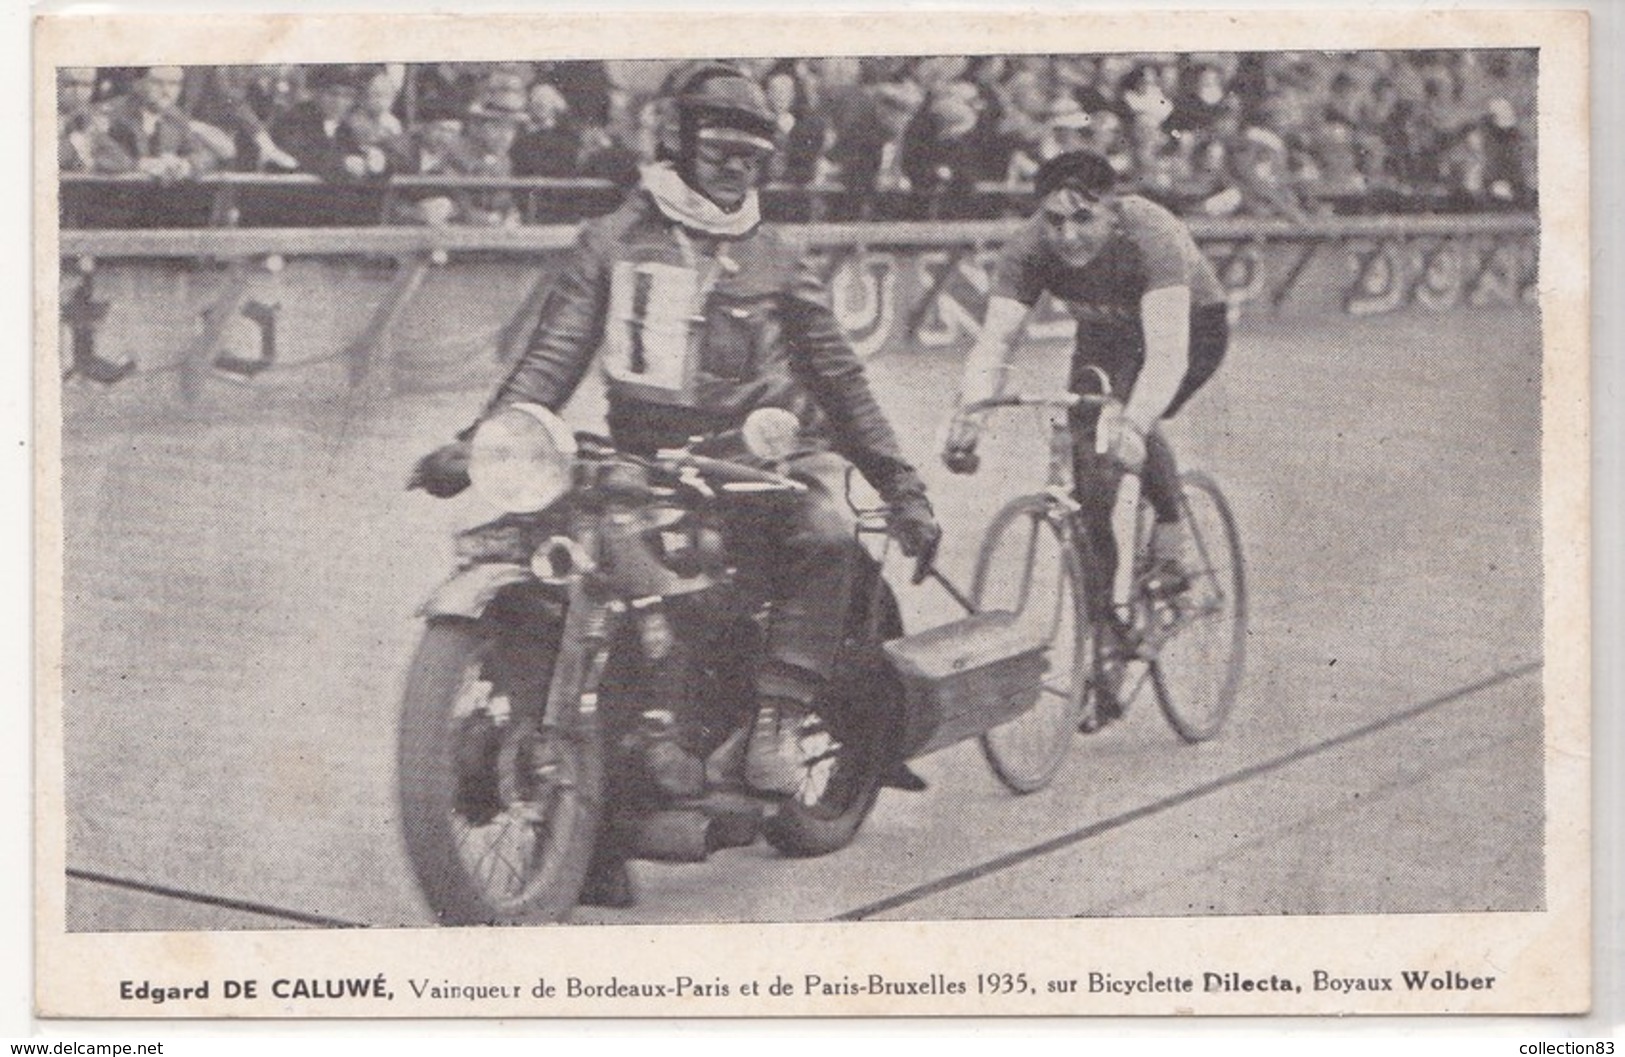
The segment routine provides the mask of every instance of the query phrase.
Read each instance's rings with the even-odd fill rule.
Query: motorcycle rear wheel
[[[849,844],[875,804],[883,777],[877,752],[860,733],[849,726],[834,725],[828,732],[814,736],[825,740],[805,769],[800,789],[783,803],[764,828],[764,836],[774,848],[789,857],[814,857],[834,852]]]
[[[578,900],[592,855],[602,810],[603,749],[595,721],[567,729],[544,727],[540,721],[553,665],[552,643],[530,634],[522,637],[494,621],[439,619],[428,624],[411,667],[403,702],[398,752],[398,784],[404,841],[420,887],[440,923],[506,925],[558,922],[566,919]]]

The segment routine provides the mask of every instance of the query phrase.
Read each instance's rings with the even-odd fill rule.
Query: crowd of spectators
[[[1533,192],[1535,52],[1458,50],[740,60],[761,82],[780,122],[782,149],[773,161],[772,181],[786,187],[840,190],[857,216],[972,216],[998,212],[1047,156],[1083,145],[1099,151],[1141,192],[1187,212],[1296,218],[1310,213],[1528,207]],[[671,63],[577,61],[481,64],[64,68],[57,77],[59,161],[62,172],[128,174],[172,184],[215,172],[304,173],[333,184],[400,183],[387,218],[400,223],[517,224],[522,214],[512,188],[394,180],[399,177],[591,178],[626,186],[653,149],[654,97]]]

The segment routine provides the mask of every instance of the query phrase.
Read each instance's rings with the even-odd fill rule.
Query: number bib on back
[[[620,261],[613,265],[608,323],[601,366],[611,386],[639,399],[657,403],[694,406],[703,307],[711,285],[696,268],[657,262]]]

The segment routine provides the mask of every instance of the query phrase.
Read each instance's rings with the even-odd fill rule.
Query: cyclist
[[[1106,593],[1117,558],[1110,517],[1122,472],[1140,473],[1155,516],[1150,551],[1159,577],[1183,584],[1186,535],[1180,517],[1178,472],[1172,449],[1157,427],[1160,420],[1172,417],[1214,373],[1227,350],[1229,331],[1224,290],[1183,221],[1152,201],[1118,190],[1116,173],[1107,158],[1086,149],[1059,154],[1042,165],[1034,177],[1038,211],[1004,246],[995,271],[983,326],[966,362],[956,413],[949,428],[943,459],[954,473],[974,473],[980,421],[962,411],[967,404],[1002,393],[1009,357],[1031,310],[1046,291],[1063,302],[1078,322],[1069,385],[1074,392],[1098,391],[1097,368],[1125,403],[1122,414],[1102,420],[1100,407],[1082,403],[1074,413],[1073,428],[1077,443],[1076,481],[1086,530],[1109,574],[1091,587],[1090,609],[1096,620],[1110,612]],[[1096,455],[1097,427],[1104,435],[1106,458]]]
[[[761,224],[756,186],[775,147],[776,117],[760,87],[733,66],[703,61],[680,68],[669,78],[661,101],[660,160],[642,169],[640,187],[616,212],[586,224],[545,302],[527,350],[493,397],[486,413],[520,401],[558,409],[571,397],[601,347],[611,435],[620,447],[645,454],[737,428],[755,408],[790,409],[803,424],[803,443],[822,452],[796,464],[811,489],[790,515],[741,512],[730,527],[728,544],[742,576],[772,598],[765,662],[756,674],[757,715],[745,752],[745,778],[758,792],[794,794],[803,773],[802,739],[813,723],[812,706],[834,669],[848,607],[867,557],[829,480],[850,460],[892,507],[891,532],[924,573],[940,535],[923,484],[907,460],[831,310],[819,275],[795,247]],[[467,486],[467,440],[445,446],[421,460],[413,482],[436,495],[453,495]],[[912,777],[898,771],[892,781],[907,785]]]

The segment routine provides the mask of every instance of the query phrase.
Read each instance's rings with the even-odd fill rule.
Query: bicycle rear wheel
[[[1015,793],[1031,793],[1049,784],[1067,753],[1080,717],[1092,653],[1090,648],[1092,630],[1085,608],[1083,569],[1072,541],[1051,518],[1052,501],[1035,494],[1011,501],[992,521],[981,546],[971,593],[979,612],[1004,611],[1016,613],[1021,626],[1032,631],[1034,640],[1048,642],[1047,669],[1038,699],[1030,710],[981,736],[981,748],[996,776]]]
[[[1216,481],[1201,472],[1182,474],[1182,508],[1189,540],[1189,584],[1182,593],[1150,599],[1154,619],[1172,630],[1150,670],[1159,706],[1176,732],[1188,742],[1200,742],[1214,736],[1224,725],[1239,689],[1245,666],[1247,602],[1244,560],[1236,522]]]

